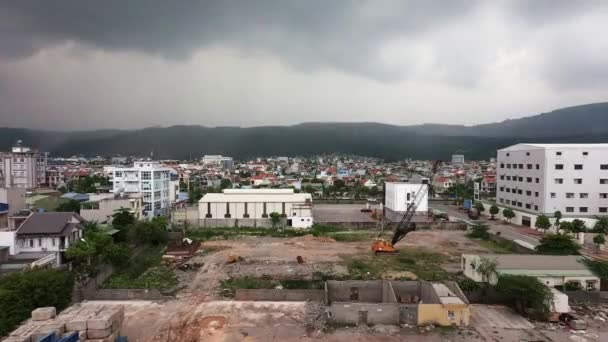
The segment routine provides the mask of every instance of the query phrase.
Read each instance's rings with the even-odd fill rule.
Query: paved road
[[[480,217],[479,221],[483,221],[488,224],[491,232],[495,233],[500,232],[501,236],[510,240],[522,240],[535,246],[539,245],[538,239],[522,233],[518,232],[518,228],[516,226],[504,224],[498,221],[492,221],[482,217]],[[446,212],[452,218],[464,219],[470,221],[470,219],[466,213],[457,210],[456,206],[443,203],[432,202],[428,204],[432,208]]]

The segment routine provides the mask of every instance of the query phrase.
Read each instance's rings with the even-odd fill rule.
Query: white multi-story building
[[[0,153],[0,187],[12,188],[11,187],[25,188],[29,189],[38,187],[46,182],[46,171],[47,161],[45,155],[28,147],[22,146],[22,142],[18,140],[17,145],[13,147],[11,152]]]
[[[399,182],[387,182],[385,185],[385,214],[388,219],[392,221],[399,221],[403,215],[412,204],[413,206],[416,195],[419,194],[420,198],[416,200],[418,204],[416,208],[416,214],[427,214],[428,210],[428,184],[420,184]],[[424,181],[428,183],[428,179]]]
[[[608,144],[517,144],[498,151],[497,184],[497,205],[511,208],[517,213],[513,223],[534,227],[536,218],[540,214],[551,216],[559,210],[565,219],[578,218],[593,224],[596,215],[608,215]]]
[[[231,157],[227,157],[220,155],[204,155],[201,161],[205,165],[214,165],[222,167],[224,169],[232,169],[233,167],[233,158]]]
[[[167,215],[171,204],[170,193],[170,173],[171,169],[161,166],[158,162],[148,161],[136,161],[133,167],[112,167],[105,170],[108,174],[113,185],[112,193],[137,193],[142,195],[142,200],[144,213],[149,216]]]

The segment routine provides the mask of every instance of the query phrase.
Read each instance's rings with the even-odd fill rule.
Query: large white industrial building
[[[204,222],[212,222],[217,226],[233,226],[238,224],[236,220],[241,221],[240,226],[267,226],[270,221],[270,214],[275,212],[281,215],[287,226],[302,228],[311,227],[313,223],[312,206],[312,195],[307,193],[294,193],[293,189],[227,189],[220,193],[207,193],[199,200],[199,219]]]
[[[567,221],[576,218],[584,220],[589,225],[595,223],[595,217],[599,215],[608,215],[608,144],[517,144],[498,151],[497,180],[497,205],[503,208],[512,208],[516,214],[513,223],[534,227],[537,216],[541,214],[551,216],[559,210]]]
[[[148,161],[139,161],[134,163],[134,167],[113,167],[105,169],[113,185],[113,193],[117,194],[122,193],[130,194],[134,193],[142,195],[143,211],[148,216],[152,216],[165,215],[169,213],[171,203],[170,194],[170,173],[171,169],[161,166],[158,162]]]
[[[398,182],[387,182],[385,185],[385,214],[388,219],[392,221],[399,221],[403,215],[411,205],[413,205],[416,194],[420,192],[420,197],[416,211],[417,214],[427,214],[428,210],[428,185],[426,184]]]

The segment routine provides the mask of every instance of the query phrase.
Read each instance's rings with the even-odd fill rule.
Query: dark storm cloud
[[[446,24],[453,18],[457,18],[473,8],[473,1],[343,1],[264,1],[234,0],[199,1],[134,0],[84,1],[79,0],[41,1],[3,1],[0,5],[3,21],[0,25],[0,55],[17,58],[29,55],[47,46],[67,41],[76,41],[109,50],[133,50],[174,59],[187,58],[193,51],[209,45],[234,45],[241,49],[269,51],[280,56],[289,63],[303,69],[322,67],[331,67],[380,79],[400,78],[391,68],[382,65],[377,59],[377,51],[380,45],[394,37],[407,37]]]

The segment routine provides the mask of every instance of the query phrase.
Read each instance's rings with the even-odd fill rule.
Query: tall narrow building
[[[22,141],[18,141],[16,145],[13,147],[11,152],[0,152],[0,187],[12,188],[13,187],[30,189],[40,187],[46,183],[46,175],[47,161],[45,155],[29,147],[23,146]]]

